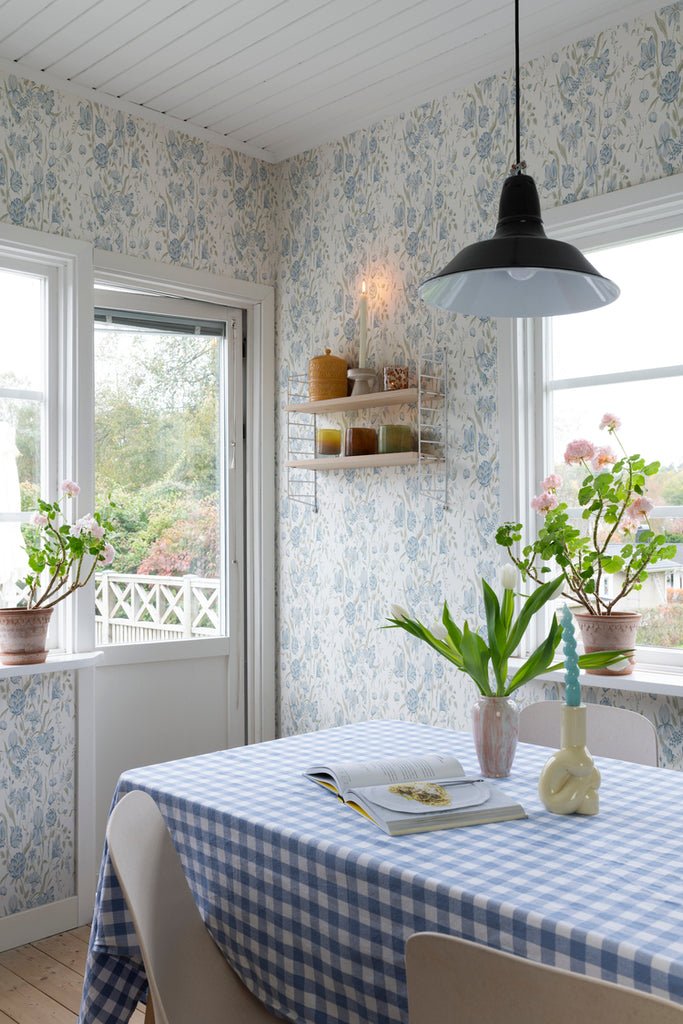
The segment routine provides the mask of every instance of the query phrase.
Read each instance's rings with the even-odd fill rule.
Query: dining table
[[[276,1015],[299,1024],[408,1024],[404,944],[413,932],[434,931],[460,936],[537,961],[638,989],[683,1004],[683,773],[595,757],[601,776],[598,815],[557,815],[546,810],[538,796],[538,777],[551,749],[519,743],[511,775],[494,784],[523,805],[527,818],[392,837],[303,774],[312,765],[440,753],[455,754],[468,775],[480,771],[470,733],[415,722],[387,719],[365,721],[126,771],[120,777],[112,802],[134,789],[151,794],[169,828],[198,907],[213,938],[249,989]],[[120,1024],[128,1020],[147,986],[134,928],[105,845],[99,876],[79,1024]]]

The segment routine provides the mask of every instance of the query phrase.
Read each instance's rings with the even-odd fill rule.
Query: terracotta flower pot
[[[480,696],[473,707],[473,737],[482,775],[491,778],[501,778],[509,776],[514,758],[519,734],[519,709],[513,698]]]
[[[48,628],[54,608],[43,609],[3,608],[0,612],[0,662],[9,665],[39,664],[45,662],[48,654],[46,642]]]
[[[637,632],[642,616],[636,612],[614,612],[610,615],[596,616],[583,611],[573,611],[581,632],[585,653],[614,650],[635,650]],[[632,673],[635,660],[635,654],[629,658],[625,658],[612,667],[585,670],[587,674],[598,675],[626,675]]]

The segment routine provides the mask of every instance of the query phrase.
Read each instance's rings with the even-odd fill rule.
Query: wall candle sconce
[[[361,369],[366,367],[367,355],[367,304],[366,283],[363,279],[360,303],[360,322],[359,333],[360,337],[359,354],[359,360],[358,365]]]
[[[366,369],[367,357],[367,300],[366,283],[363,279],[359,310],[360,314],[359,335],[359,359],[357,368],[351,368],[348,372],[348,377],[354,381],[352,395],[356,396],[369,393],[373,390],[376,375],[374,371]]]

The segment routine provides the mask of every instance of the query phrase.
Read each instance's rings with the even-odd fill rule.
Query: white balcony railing
[[[140,642],[220,635],[219,580],[189,575],[178,577],[104,572],[96,576],[96,645]]]

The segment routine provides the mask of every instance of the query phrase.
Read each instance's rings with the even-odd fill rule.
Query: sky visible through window
[[[638,380],[589,380],[586,385],[552,389],[550,397],[553,423],[552,468],[564,478],[563,497],[570,503],[584,474],[580,466],[571,468],[564,464],[564,452],[569,441],[582,438],[620,453],[618,441],[598,429],[604,413],[615,414],[622,422],[617,436],[628,454],[640,453],[647,462],[660,461],[660,473],[648,480],[647,493],[656,506],[672,509],[667,518],[651,518],[651,526],[678,546],[678,557],[653,567],[641,591],[634,593],[618,606],[618,610],[637,610],[644,614],[637,640],[640,645],[672,648],[683,647],[683,432],[680,428],[680,411],[683,405],[683,351],[680,312],[683,233],[679,232],[590,253],[589,257],[598,270],[619,284],[621,295],[613,304],[592,312],[554,318],[552,326],[550,381],[576,381],[580,378],[599,378],[605,375],[644,374]],[[669,367],[668,375],[647,379],[647,372]],[[606,583],[615,588],[618,581],[609,577]]]
[[[552,377],[557,380],[658,367],[683,365],[683,351],[680,310],[683,233],[677,233],[594,252],[589,257],[598,270],[618,284],[622,294],[612,305],[587,313],[553,319]],[[605,444],[604,435],[597,429],[604,412],[613,412],[622,420],[621,441],[629,452],[637,451],[649,461],[657,459],[665,466],[683,467],[683,432],[680,428],[680,412],[683,401],[683,377],[646,381],[615,383],[554,393],[556,435],[555,462],[560,464],[567,441],[580,437]]]

